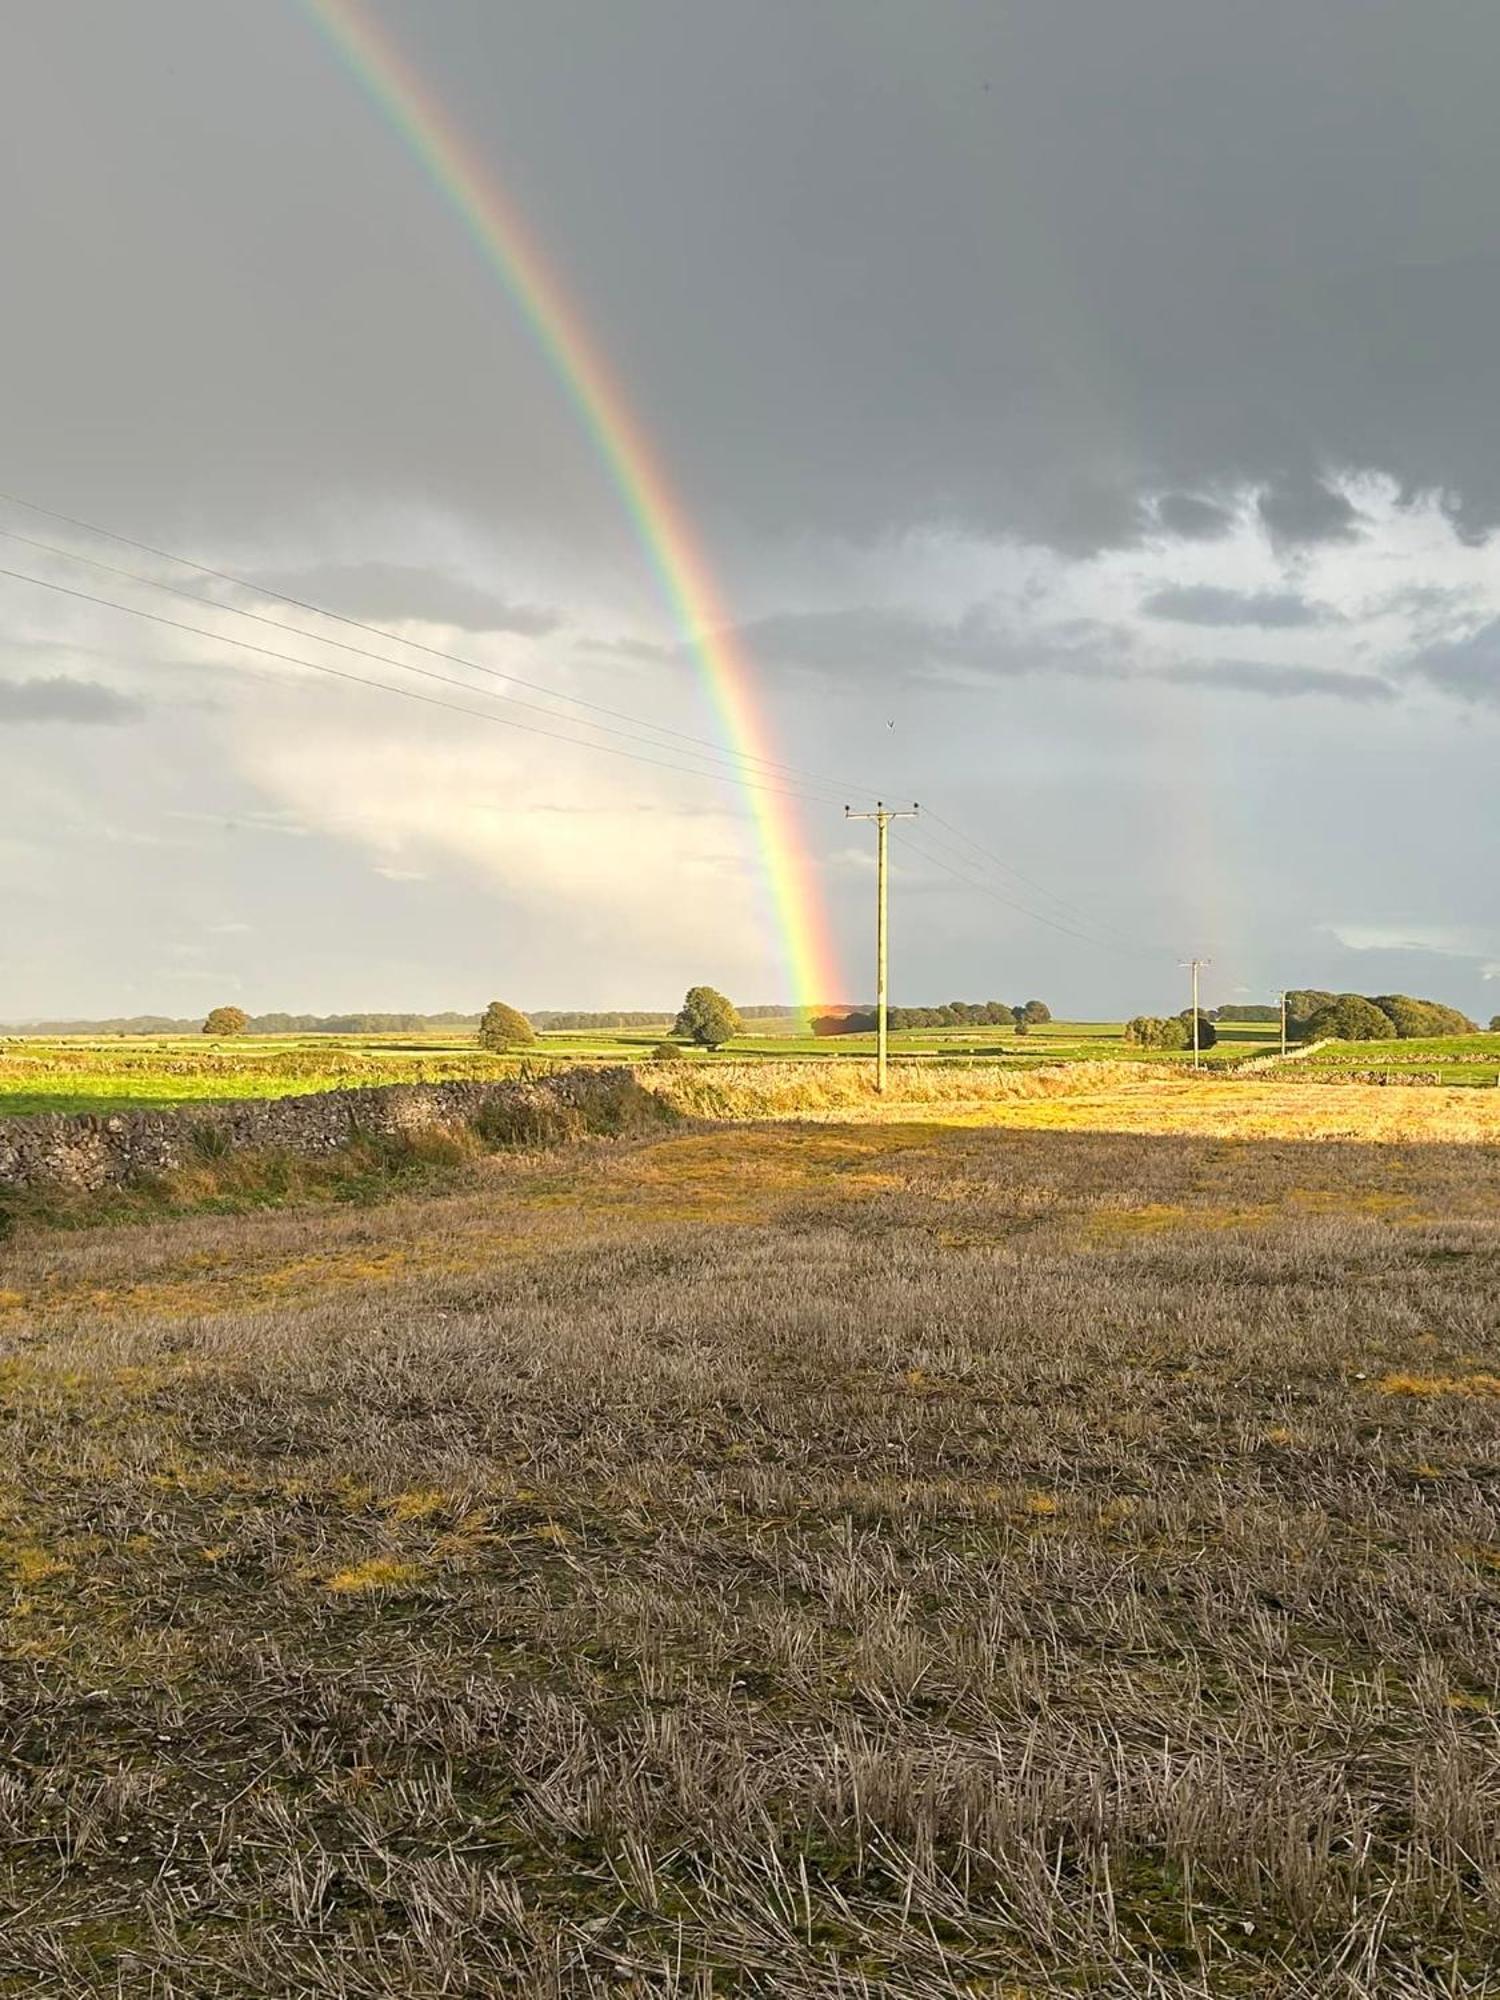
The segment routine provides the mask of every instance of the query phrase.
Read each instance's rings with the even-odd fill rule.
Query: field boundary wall
[[[611,1109],[640,1087],[627,1067],[588,1067],[533,1077],[376,1086],[259,1100],[196,1103],[164,1109],[113,1113],[45,1114],[0,1120],[0,1190],[45,1185],[95,1190],[170,1171],[235,1151],[281,1151],[309,1157],[332,1152],[365,1135],[392,1137],[471,1123],[485,1114],[503,1111],[516,1130],[571,1111],[586,1125],[609,1122]]]

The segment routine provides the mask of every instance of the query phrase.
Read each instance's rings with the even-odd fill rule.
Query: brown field
[[[1500,1513],[1500,1107],[1478,1092],[1170,1080],[1100,1071],[1053,1090],[899,1104],[877,1122],[861,1097],[790,1124],[773,1076],[734,1108],[767,1121],[519,1156],[456,1156],[420,1196],[58,1230],[25,1221],[0,1249],[0,1567],[9,1590],[0,1704],[0,1993],[33,1996],[707,1996],[1339,1996],[1402,2000],[1500,1992]]]

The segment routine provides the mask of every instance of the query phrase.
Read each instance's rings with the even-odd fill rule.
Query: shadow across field
[[[307,1209],[80,1233],[18,1232],[2,1280],[0,1552],[12,1589],[0,1897],[30,1917],[0,1934],[0,1992],[423,1995],[457,1992],[828,1995],[1420,1996],[1486,1994],[1500,1922],[1496,1269],[1500,1154],[1490,1148],[828,1123],[750,1127],[481,1163],[458,1191],[366,1211]]]

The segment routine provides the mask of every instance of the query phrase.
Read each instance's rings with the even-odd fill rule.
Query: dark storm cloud
[[[0,724],[57,723],[79,725],[117,725],[138,720],[144,712],[141,704],[99,683],[63,676],[15,681],[0,680]]]
[[[1235,516],[1231,510],[1213,501],[1192,494],[1170,493],[1156,497],[1154,511],[1158,525],[1169,534],[1185,540],[1212,541],[1226,536],[1235,525]]]
[[[1360,516],[1347,497],[1319,479],[1295,478],[1263,490],[1257,498],[1257,514],[1273,541],[1280,546],[1291,548],[1329,542],[1348,542],[1359,534]]]
[[[686,10],[672,0],[420,9],[366,0],[511,192],[598,338],[713,548],[742,533],[857,536],[943,521],[1045,539],[1076,553],[1166,531],[1211,540],[1229,521],[1216,495],[1257,488],[1266,529],[1289,548],[1350,536],[1360,524],[1329,480],[1347,467],[1387,469],[1406,493],[1440,492],[1468,534],[1500,521],[1500,458],[1477,415],[1500,399],[1500,275],[1491,207],[1500,171],[1500,10],[1449,0],[1408,8],[1351,0],[1206,6],[1199,0],[929,9],[891,1]],[[97,505],[126,530],[240,535],[277,510],[354,495],[426,498],[464,517],[618,553],[626,546],[616,494],[508,295],[382,116],[295,9],[141,0],[131,8],[33,8],[0,76],[0,151],[19,190],[47,163],[45,196],[16,202],[7,217],[6,371],[29,386],[0,416],[7,482],[58,504]]]
[[[1153,618],[1208,627],[1253,627],[1276,629],[1300,627],[1325,622],[1332,615],[1329,610],[1288,592],[1242,592],[1211,586],[1164,587],[1142,600],[1141,611]]]
[[[447,624],[475,632],[502,632],[537,638],[556,630],[561,621],[557,613],[540,607],[511,603],[458,577],[412,565],[371,562],[356,564],[330,564],[296,571],[262,572],[252,580],[269,589],[361,619],[384,623],[418,621]]]
[[[1181,663],[1159,670],[1157,677],[1168,682],[1216,691],[1246,693],[1279,698],[1319,696],[1363,704],[1387,703],[1395,699],[1397,691],[1388,681],[1373,675],[1248,660],[1227,659],[1214,662]]]

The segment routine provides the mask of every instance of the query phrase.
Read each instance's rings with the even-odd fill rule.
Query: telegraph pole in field
[[[845,817],[849,820],[875,820],[877,828],[877,1091],[884,1094],[887,1078],[887,874],[888,826],[892,819],[917,817],[919,809],[914,801],[912,808],[901,810],[885,808],[882,801],[878,801],[874,812],[856,812],[845,806]]]
[[[1287,1052],[1287,992],[1283,989],[1280,995],[1280,1055],[1285,1058]]]
[[[1199,972],[1201,967],[1210,965],[1212,960],[1194,958],[1189,961],[1178,961],[1181,965],[1191,970],[1193,1067],[1197,1070],[1201,1067],[1200,1045],[1199,1000]]]

